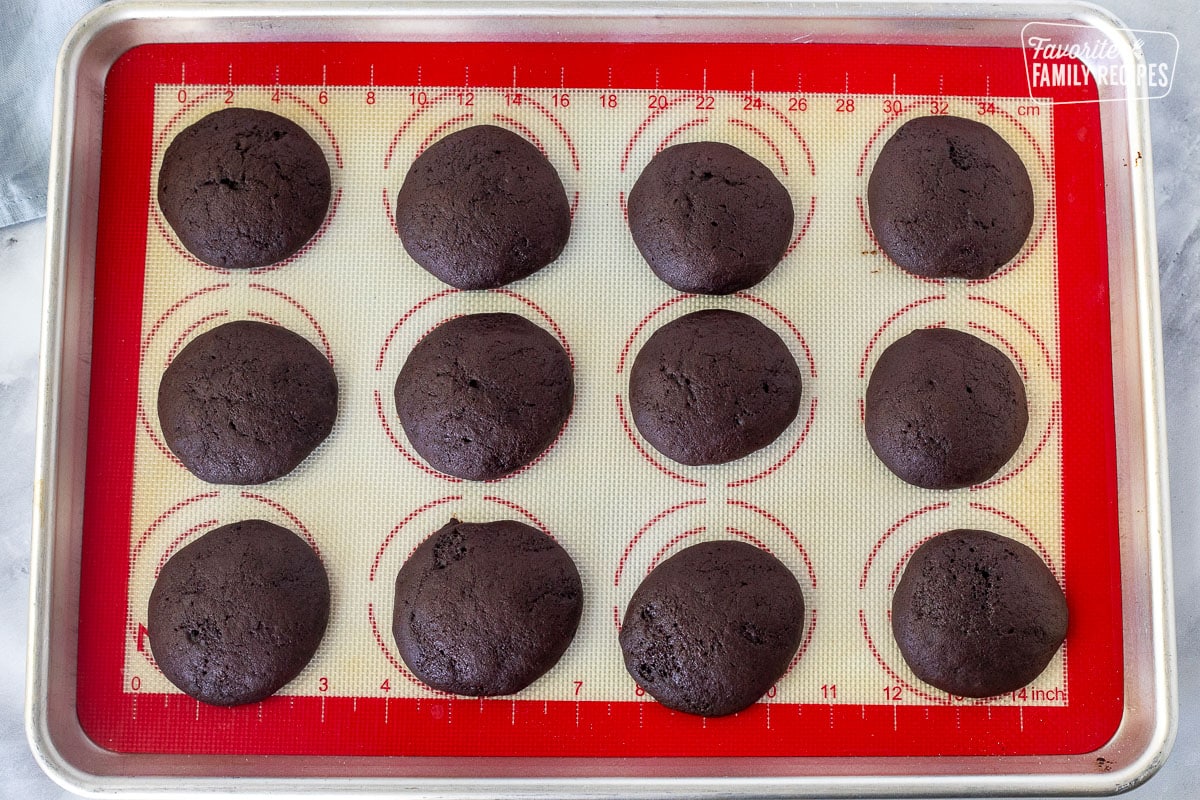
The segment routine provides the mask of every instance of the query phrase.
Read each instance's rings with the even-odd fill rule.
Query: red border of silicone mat
[[[571,88],[680,89],[745,92],[753,69],[757,91],[794,91],[802,69],[805,93],[891,94],[894,78],[907,94],[978,96],[987,79],[992,96],[1027,95],[1021,49],[816,44],[554,43],[257,43],[253,44],[145,45],[125,53],[111,69],[106,83],[83,540],[77,705],[82,728],[101,747],[128,752],[350,755],[696,756],[1042,754],[1089,752],[1110,739],[1122,719],[1123,697],[1116,470],[1106,232],[1099,116],[1095,104],[1058,105],[1054,112],[1063,414],[1065,565],[1071,614],[1068,707],[759,704],[733,717],[705,721],[642,702],[551,702],[516,700],[279,697],[240,709],[202,706],[183,696],[131,692],[122,686],[139,345],[149,192],[154,84],[178,82],[183,61],[191,84],[273,85],[279,63],[289,85],[304,84],[327,84],[363,86],[373,64],[375,86],[414,85],[419,63],[423,86],[460,85],[468,64],[472,87],[511,85],[513,63],[520,63],[523,86],[559,87],[564,68]]]

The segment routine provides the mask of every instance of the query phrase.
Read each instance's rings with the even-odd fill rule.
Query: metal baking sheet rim
[[[831,31],[842,25],[909,26],[936,19],[1017,26],[1032,19],[1090,25],[1133,57],[1129,38],[1109,12],[1083,2],[1049,5],[780,3],[590,3],[585,9],[566,2],[364,4],[278,3],[235,5],[222,3],[156,4],[135,0],[107,4],[85,17],[68,36],[58,62],[48,216],[33,525],[25,730],[35,757],[52,779],[72,791],[93,796],[308,795],[460,797],[758,797],[1037,794],[1110,794],[1130,789],[1152,776],[1165,760],[1175,737],[1177,706],[1159,302],[1147,101],[1101,104],[1112,147],[1106,148],[1107,209],[1128,215],[1128,229],[1110,225],[1110,282],[1113,294],[1114,363],[1127,368],[1116,383],[1120,485],[1126,716],[1112,740],[1092,754],[1044,757],[641,759],[172,756],[110,753],[89,741],[78,724],[74,703],[81,520],[95,214],[103,81],[111,64],[129,47],[154,41],[285,40],[296,37],[335,39],[368,30],[374,40],[399,39],[423,21],[427,37],[495,38],[509,32],[498,20],[519,19],[523,38],[554,35],[566,22],[593,33],[618,20],[648,23],[658,35],[679,25],[725,39],[733,21],[791,20]],[[1117,174],[1114,153],[1136,151],[1143,159]],[[446,775],[450,760],[459,776]]]

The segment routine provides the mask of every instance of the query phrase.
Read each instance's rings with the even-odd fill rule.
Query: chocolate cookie
[[[570,359],[556,338],[524,317],[507,313],[484,313],[448,320],[415,345],[399,374],[395,388],[395,400],[401,423],[414,449],[433,467],[450,475],[471,480],[489,480],[509,474],[532,461],[550,446],[564,425],[572,407],[574,386]]]
[[[865,425],[868,441],[878,457],[895,474],[910,484],[931,489],[957,489],[985,481],[1003,467],[1021,445],[1028,422],[1028,408],[1023,381],[1008,357],[998,349],[968,333],[947,328],[919,329],[896,341],[882,353],[871,374],[865,398]]]
[[[805,605],[800,585],[790,571],[772,555],[741,541],[714,541],[688,547],[659,564],[636,590],[627,608],[619,635],[625,666],[638,685],[666,707],[687,713],[714,717],[735,713],[755,703],[786,671],[801,642]]]
[[[905,661],[920,679],[951,694],[968,697],[987,697],[1014,691],[1031,682],[1043,671],[1066,637],[1068,616],[1065,595],[1048,567],[1030,547],[994,533],[977,530],[953,530],[931,538],[917,549],[906,566],[892,599],[892,630]]]
[[[310,546],[293,532],[263,520],[248,520],[212,530],[176,552],[163,567],[150,594],[147,623],[148,637],[156,664],[173,684],[190,696],[206,703],[225,706],[252,703],[265,699],[296,677],[313,657],[325,632],[330,610],[330,588],[325,568]]]
[[[690,465],[718,464],[735,460],[771,444],[792,422],[798,411],[802,388],[799,367],[781,338],[756,319],[742,313],[720,309],[698,311],[679,318],[658,329],[640,350],[629,373],[629,401],[633,419],[642,436],[660,453],[680,463]]]
[[[554,261],[565,247],[571,226],[570,206],[558,173],[537,147],[515,133],[495,126],[481,125],[454,132],[430,145],[411,165],[397,199],[396,226],[405,249],[417,263],[445,283],[461,289],[494,288],[524,278]]]
[[[296,253],[313,237],[326,217],[331,197],[330,167],[320,147],[298,124],[270,112],[246,108],[231,108],[214,112],[178,133],[164,154],[158,180],[158,199],[163,215],[185,248],[206,264],[235,269],[245,269],[270,265]]]
[[[737,148],[717,141],[672,145],[655,156],[640,175],[628,196],[628,223],[637,248],[659,278],[679,291],[709,294],[729,294],[757,284],[767,276],[783,258],[793,233],[794,213],[791,196],[768,167]]]
[[[1033,191],[1028,172],[1018,153],[998,134],[984,123],[953,116],[930,116],[913,119],[901,126],[883,147],[869,179],[867,200],[871,227],[883,251],[908,272],[926,277],[981,279],[992,274],[1018,254],[1030,232],[1034,216]]]
[[[461,695],[486,696],[513,694],[527,687],[554,666],[570,644],[582,614],[583,594],[580,576],[570,556],[549,536],[525,524],[506,520],[483,523],[463,523],[454,519],[421,544],[401,569],[396,582],[392,632],[404,663],[423,682],[436,689]]]
[[[227,323],[199,335],[181,350],[165,371],[159,386],[158,413],[165,443],[191,473],[210,483],[242,485],[264,483],[289,473],[330,434],[337,412],[338,386],[334,371],[325,356],[303,337],[279,326],[248,320]]]

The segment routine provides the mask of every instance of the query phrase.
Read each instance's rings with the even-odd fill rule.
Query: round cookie
[[[581,617],[583,601],[581,578],[570,556],[549,536],[525,524],[507,520],[483,523],[464,523],[452,518],[448,524],[418,546],[397,575],[393,616],[393,634],[402,659],[416,677],[433,688],[460,695],[487,696],[513,694],[527,687],[554,666],[570,644]]]
[[[158,414],[165,442],[188,470],[206,482],[221,484],[260,484],[289,473],[330,434],[337,412],[338,386],[334,371],[325,356],[303,337],[279,326],[248,320],[227,323],[199,335],[178,353],[161,378],[158,396]]]
[[[892,472],[910,484],[931,489],[957,489],[985,481],[1003,467],[1021,445],[1028,423],[1028,407],[1023,381],[1006,354],[971,334],[949,328],[917,329],[889,346],[881,355],[872,372],[865,397],[865,430],[873,451]]]
[[[329,209],[331,194],[330,167],[320,147],[297,123],[270,112],[246,108],[229,108],[212,113],[179,132],[165,151],[158,179],[158,201],[163,215],[186,249],[206,264],[235,269],[249,269],[275,263],[299,251],[319,229]]]
[[[431,144],[411,165],[396,201],[396,226],[405,249],[418,264],[445,283],[461,289],[481,289],[498,287],[528,276],[555,260],[566,245],[571,225],[570,206],[560,178],[549,160],[537,147],[515,133],[489,124],[459,130]]]
[[[953,530],[934,537],[915,550],[894,592],[892,603],[892,630],[905,661],[920,679],[951,694],[968,697],[989,697],[1017,690],[1033,681],[1042,672],[1065,639],[1068,619],[1066,599],[1052,572],[1033,550],[1021,543],[990,532],[975,530]]]
[[[688,547],[659,564],[636,590],[626,610],[619,637],[626,668],[639,686],[665,706],[686,713],[714,717],[735,713],[752,705],[785,673],[802,640],[805,604],[800,586],[790,571],[775,557],[747,543],[729,540],[703,543]]]
[[[649,338],[632,363],[629,381],[629,401],[633,419],[642,436],[659,452],[677,462],[688,465],[718,464],[736,460],[772,443],[793,421],[799,409],[802,388],[799,368],[782,339],[758,320],[740,312],[716,309],[693,312],[662,326]]]
[[[296,677],[313,657],[325,632],[330,610],[330,590],[326,571],[313,549],[295,533],[263,520],[246,520],[212,530],[176,552],[163,567],[150,594],[147,623],[148,637],[156,664],[173,684],[190,696],[206,703],[224,706],[252,703],[265,699]]]
[[[531,462],[553,443],[572,409],[574,387],[570,358],[553,335],[518,314],[484,312],[447,320],[415,345],[399,374],[395,387],[395,402],[402,426],[416,452],[435,468],[450,475],[471,480],[488,480],[502,477]]]
[[[768,167],[739,149],[719,141],[678,144],[664,149],[649,162],[633,186],[628,197],[628,222],[635,244],[657,277],[679,291],[709,294],[728,294],[753,286],[765,278],[783,258],[792,235],[795,214],[789,193]]]
[[[1000,135],[983,123],[955,116],[927,116],[914,119],[902,125],[884,145],[869,178],[867,202],[871,227],[882,249],[905,270],[916,275],[937,278],[983,279],[995,272],[1017,254],[1030,234],[1034,213],[1033,191],[1029,175],[1020,157]]]

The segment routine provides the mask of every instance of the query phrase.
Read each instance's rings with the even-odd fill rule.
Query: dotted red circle
[[[1007,482],[1027,469],[1040,455],[1061,422],[1061,399],[1052,400],[1046,424],[1032,450],[1017,464],[1007,471],[993,476],[982,482],[968,487],[971,492],[982,491]],[[888,316],[872,335],[859,361],[858,374],[860,381],[867,381],[867,369],[872,353],[882,338],[885,331],[906,314],[925,305],[947,300],[945,293],[923,297],[910,302]],[[1012,309],[988,298],[968,294],[968,300],[982,304],[1000,311],[1014,320],[1027,332],[1037,345],[1053,381],[1058,381],[1057,366],[1044,342],[1033,327]],[[992,340],[1011,360],[1025,382],[1029,381],[1030,375],[1028,366],[1017,350],[1007,338],[984,324],[969,320],[965,325],[973,335]],[[865,386],[858,400],[860,422],[865,422]],[[948,323],[942,320],[926,327],[945,327]]]
[[[247,272],[251,275],[257,275],[273,271],[289,265],[307,254],[324,235],[332,223],[339,207],[343,193],[342,187],[338,185],[330,201],[330,207],[317,231],[297,252],[277,262],[248,270],[235,270],[206,263],[195,256],[183,246],[166,221],[156,199],[150,203],[151,217],[159,233],[175,253],[191,265],[223,275],[229,275],[239,272]],[[175,112],[155,137],[152,149],[152,162],[158,163],[169,135],[173,129],[186,114],[225,90],[224,88],[213,88],[190,100]],[[316,119],[318,125],[327,137],[334,156],[334,164],[339,172],[344,166],[340,147],[331,127],[321,114],[302,98],[287,90],[277,89],[278,95],[299,106]]]
[[[231,283],[223,282],[198,289],[179,299],[158,317],[142,340],[139,350],[139,375],[147,375],[147,361],[151,344],[162,330],[167,321],[190,303],[213,292],[219,292],[231,288]],[[138,424],[158,451],[181,469],[186,469],[181,461],[167,446],[150,418],[144,393],[157,390],[157,382],[142,381],[139,387],[136,410]],[[249,283],[248,288],[281,301],[297,310],[311,326],[323,352],[332,367],[336,365],[328,337],[314,315],[301,303],[282,291],[258,283]],[[185,326],[172,342],[162,369],[166,368],[195,332],[210,323],[227,318],[231,312],[227,307],[200,316]],[[275,318],[261,311],[249,310],[246,316],[274,325],[281,325]]]
[[[614,398],[616,413],[626,437],[642,458],[659,472],[683,484],[699,488],[707,487],[708,483],[664,464],[641,439],[631,420],[626,398],[619,391]],[[731,480],[726,483],[726,488],[739,488],[768,477],[776,472],[793,457],[806,440],[813,426],[818,406],[818,398],[809,388],[807,410],[802,412],[804,421],[791,444],[776,461],[754,474]],[[745,292],[739,292],[732,296],[757,307],[775,316],[794,337],[806,363],[808,377],[815,380],[818,376],[817,367],[810,347],[794,322],[775,306],[756,296]],[[661,303],[638,322],[625,339],[616,363],[616,376],[623,376],[635,342],[655,317],[678,303],[698,297],[693,294],[679,294]]]
[[[995,272],[984,278],[965,281],[967,286],[975,286],[995,281],[1015,270],[1037,250],[1048,229],[1053,199],[1052,193],[1047,196],[1036,233],[1026,239],[1017,255]],[[935,99],[916,100],[900,113],[892,113],[878,126],[869,139],[859,159],[856,174],[860,178],[864,177],[866,163],[872,151],[884,132],[908,115],[910,111],[925,105],[931,108],[941,101]],[[869,223],[862,194],[855,197],[860,222],[872,246],[873,253],[880,255],[892,266],[910,277],[938,286],[944,286],[947,280],[914,274],[902,268],[882,249]],[[1003,109],[997,108],[996,113],[1009,121],[1030,144],[1038,160],[1041,171],[1048,185],[1054,185],[1046,156],[1041,147],[1026,127],[1015,116]]]
[[[378,387],[373,390],[373,402],[377,418],[385,434],[396,450],[413,466],[430,475],[451,483],[460,483],[464,480],[435,469],[409,450],[393,425],[390,406],[385,405],[383,391]],[[376,373],[382,373],[387,353],[400,330],[420,310],[431,304],[460,293],[462,290],[450,288],[440,291],[421,300],[405,312],[390,329],[377,355],[375,366]],[[521,294],[505,288],[495,288],[487,291],[515,300],[537,313],[550,329],[565,350],[573,373],[575,369],[575,359],[570,345],[558,323],[537,303]],[[482,483],[496,483],[512,479],[523,474],[541,463],[556,447],[570,425],[573,415],[571,411],[551,443],[536,458],[509,474]],[[442,317],[417,338],[418,342],[442,324],[464,315],[460,313],[453,313]]]

